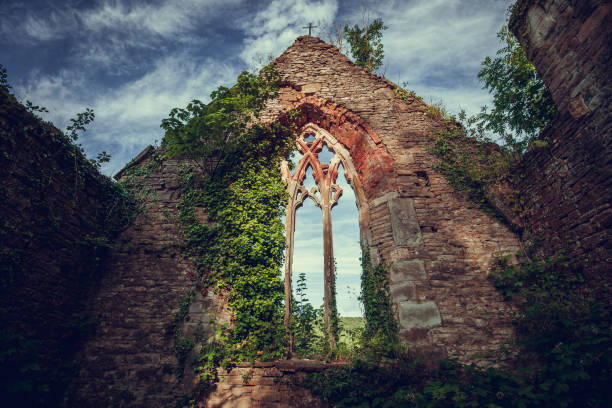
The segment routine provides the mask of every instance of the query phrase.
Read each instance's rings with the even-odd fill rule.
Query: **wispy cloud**
[[[20,26],[21,30],[17,30],[17,32],[21,31],[21,36],[12,38],[17,38],[21,41],[48,41],[57,39],[65,35],[75,28],[76,22],[72,13],[66,12],[52,12],[44,17],[33,15],[28,15]],[[18,27],[10,27],[13,29]],[[11,31],[16,34],[14,30]],[[9,34],[4,32],[5,35]]]
[[[305,29],[300,28],[309,22],[325,25],[332,22],[338,10],[338,4],[336,0],[298,0],[289,2],[284,0],[273,0],[265,9],[261,10],[251,17],[242,21],[241,28],[247,33],[241,57],[247,64],[258,65],[269,56],[277,56],[293,42],[295,38],[306,33]]]
[[[172,36],[189,32],[202,22],[202,19],[209,20],[215,17],[228,8],[240,4],[243,0],[169,0],[153,3],[146,1],[128,1],[102,0],[96,7],[79,14],[86,28],[93,31],[112,30],[125,30],[146,32],[164,37]]]
[[[441,99],[452,111],[459,111],[458,99],[462,99],[461,107],[473,113],[490,100],[486,92],[480,90],[476,75],[485,56],[494,54],[496,50],[495,34],[506,20],[503,11],[510,4],[510,0],[415,0],[380,2],[372,5],[371,18],[381,17],[390,28],[384,32],[385,65],[384,72],[390,80],[400,83],[406,81],[409,87],[425,98]],[[346,18],[351,21],[360,21],[361,15],[356,12]]]
[[[204,20],[213,19],[225,10],[240,4],[244,0],[170,0],[153,2],[147,1],[109,0],[100,0],[85,8],[77,8],[75,2],[67,1],[60,6],[56,5],[50,6],[46,4],[41,7],[28,9],[26,15],[8,15],[9,21],[2,25],[2,31],[16,42],[27,41],[29,38],[44,41],[75,35],[77,24],[81,35],[116,32],[139,34],[142,41],[150,41],[150,36],[155,35],[167,38],[173,36],[190,32]]]
[[[109,166],[104,168],[109,175],[118,170],[146,145],[160,139],[164,135],[158,125],[173,107],[184,106],[192,99],[207,99],[211,91],[221,84],[229,85],[235,80],[237,73],[235,67],[213,60],[206,60],[201,64],[191,61],[179,54],[160,59],[148,74],[114,89],[89,89],[82,75],[63,70],[58,76],[41,76],[24,87],[17,87],[17,92],[51,109],[46,118],[63,128],[72,116],[88,107],[94,108],[96,119],[93,125],[83,138],[82,142],[91,157],[104,148],[114,155]]]
[[[86,66],[91,70],[102,70],[113,75],[130,74],[135,68],[141,70],[150,61],[141,54],[151,53],[157,56],[161,52],[166,52],[172,43],[182,43],[187,45],[202,44],[207,41],[206,35],[202,35],[202,28],[207,25],[214,26],[221,24],[225,13],[236,10],[244,0],[168,0],[155,2],[136,0],[100,0],[86,7],[67,0],[63,5],[51,7],[47,4],[12,13],[7,13],[6,20],[0,24],[0,32],[6,41],[14,44],[42,46],[49,41],[60,40],[66,42],[67,49],[62,51],[62,56],[76,66]]]

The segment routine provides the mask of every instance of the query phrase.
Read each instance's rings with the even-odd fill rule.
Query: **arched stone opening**
[[[284,320],[286,327],[290,325],[292,287],[291,286],[295,228],[295,218],[297,209],[302,206],[306,198],[312,199],[322,212],[323,235],[324,279],[324,317],[328,332],[332,332],[331,323],[332,315],[335,311],[335,267],[333,247],[331,210],[338,202],[343,192],[337,183],[338,170],[341,165],[344,169],[345,177],[355,192],[356,202],[360,216],[360,220],[367,218],[361,216],[363,210],[366,206],[362,186],[350,155],[345,147],[341,144],[328,132],[313,123],[308,123],[302,127],[296,140],[297,150],[302,155],[295,170],[291,172],[287,160],[281,163],[283,179],[287,182],[287,189],[289,193],[289,199],[287,208],[286,231],[287,245],[285,267],[285,313]],[[309,168],[312,170],[316,185],[309,190],[303,185],[306,173]],[[320,162],[318,155],[325,147],[334,154],[329,164]],[[330,347],[335,347],[334,335],[329,337]]]
[[[359,179],[363,190],[363,203],[368,202],[379,197],[382,191],[395,191],[398,187],[398,183],[394,160],[380,138],[368,123],[356,114],[337,104],[324,99],[313,96],[301,96],[296,103],[285,106],[286,112],[298,112],[297,119],[291,119],[287,113],[282,113],[274,119],[286,123],[292,122],[298,126],[298,134],[301,134],[302,129],[309,124],[325,130],[346,150],[353,163],[356,175]]]
[[[331,210],[338,202],[342,194],[342,190],[337,183],[338,169],[342,166],[346,180],[354,191],[358,213],[360,237],[361,244],[369,248],[371,237],[369,226],[369,210],[366,192],[363,185],[364,181],[369,184],[392,180],[391,174],[380,178],[380,173],[393,168],[381,160],[381,146],[377,137],[368,134],[366,127],[346,118],[346,112],[339,109],[321,109],[321,106],[309,103],[298,106],[302,114],[298,122],[301,123],[296,141],[297,150],[302,156],[292,173],[286,160],[281,163],[283,179],[287,182],[289,197],[286,220],[286,233],[287,245],[285,265],[285,324],[289,329],[291,316],[292,282],[296,212],[308,197],[322,210],[323,228],[324,300],[325,322],[331,334],[331,322],[332,310],[335,310],[335,267],[333,249]],[[308,190],[304,185],[307,169],[311,169],[317,186]],[[318,155],[325,148],[334,154],[329,164],[320,162]],[[351,147],[358,158],[357,167],[350,151]],[[336,138],[328,129],[338,132],[341,139]],[[335,347],[334,337],[330,335],[330,347]],[[319,125],[327,125],[325,129]]]
[[[322,210],[324,237],[324,306],[326,313],[326,322],[329,323],[331,294],[334,271],[334,265],[331,218],[330,213],[342,193],[335,182],[339,166],[342,165],[348,183],[354,190],[358,213],[359,231],[359,238],[362,248],[370,251],[370,257],[376,264],[380,258],[377,249],[372,247],[372,232],[370,228],[370,207],[372,200],[377,199],[381,191],[395,190],[397,186],[397,176],[394,170],[394,162],[385,146],[369,124],[354,113],[335,103],[310,95],[302,94],[296,102],[284,107],[286,110],[274,119],[286,124],[297,125],[296,148],[303,156],[292,174],[286,161],[282,166],[282,173],[290,196],[287,208],[286,229],[287,246],[285,264],[285,324],[289,329],[291,320],[292,266],[294,251],[295,217],[296,211],[309,196]],[[307,168],[312,168],[317,184],[324,183],[311,193],[302,186]],[[319,163],[317,155],[324,145],[336,155],[326,168]],[[314,139],[311,143],[305,140],[306,135],[312,135]],[[324,191],[328,196],[323,199],[317,195]]]

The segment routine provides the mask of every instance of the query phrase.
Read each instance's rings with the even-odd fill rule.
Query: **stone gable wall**
[[[570,249],[570,261],[582,266],[594,277],[609,279],[609,272],[612,268],[612,239],[610,232],[612,225],[612,119],[610,101],[612,97],[610,39],[612,35],[612,3],[602,0],[576,1],[546,0],[519,2],[511,19],[511,28],[526,50],[528,56],[548,86],[559,110],[559,115],[542,134],[547,146],[534,149],[526,154],[515,175],[517,189],[521,198],[523,221],[533,235],[544,239],[543,248],[547,256],[562,248]]]
[[[385,263],[389,270],[392,294],[400,324],[401,335],[424,349],[434,349],[469,361],[472,355],[506,341],[512,334],[509,305],[505,304],[486,277],[493,257],[514,252],[519,248],[519,240],[508,228],[485,214],[454,191],[442,176],[432,169],[435,159],[427,150],[439,132],[447,129],[447,124],[426,114],[427,105],[409,96],[405,101],[394,92],[395,85],[354,65],[335,48],[313,37],[300,38],[274,62],[284,81],[279,96],[269,107],[263,120],[276,120],[287,109],[299,109],[301,124],[313,123],[329,132],[350,152],[364,190],[365,202],[359,210],[362,241],[370,244],[374,261]]]
[[[488,280],[487,273],[492,257],[518,250],[518,240],[506,227],[488,217],[453,191],[442,177],[431,169],[434,158],[426,151],[427,144],[446,124],[431,119],[424,113],[425,105],[417,100],[404,101],[396,96],[389,81],[377,78],[355,66],[332,47],[314,38],[302,37],[276,62],[287,83],[264,116],[269,120],[282,119],[284,109],[297,108],[301,113],[301,124],[313,123],[331,133],[350,153],[363,189],[364,205],[360,212],[362,240],[370,243],[377,260],[389,266],[392,292],[404,337],[426,350],[433,349],[469,360],[471,355],[506,341],[512,333],[509,310]],[[68,395],[67,405],[160,407],[172,405],[184,395],[189,395],[197,381],[187,369],[182,380],[177,379],[172,337],[163,329],[178,310],[178,297],[191,288],[192,266],[180,256],[177,206],[180,195],[177,161],[164,159],[158,168],[144,178],[141,190],[148,191],[146,209],[120,237],[106,262],[108,273],[92,296],[89,310],[101,318],[100,329],[81,350],[82,368]],[[207,401],[208,406],[247,404],[254,406],[282,406],[303,391],[292,389],[283,379],[290,373],[279,369],[258,373],[264,367],[255,367],[254,383],[242,384],[243,371],[251,368],[239,367],[223,377]],[[188,324],[206,323],[212,314],[224,314],[223,300],[208,294],[191,305]],[[156,153],[151,151],[138,158],[141,166],[146,166]]]

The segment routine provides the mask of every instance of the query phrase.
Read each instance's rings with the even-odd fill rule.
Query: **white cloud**
[[[306,33],[302,26],[311,22],[320,26],[328,24],[333,21],[338,9],[337,0],[298,0],[290,2],[283,0],[273,0],[265,9],[258,12],[252,17],[242,22],[242,28],[248,37],[244,40],[244,47],[240,57],[249,65],[260,65],[269,56],[277,56],[287,48],[297,37]],[[312,35],[316,35],[316,30]]]
[[[93,69],[102,69],[111,74],[128,74],[136,68],[142,70],[147,61],[140,61],[134,57],[135,51],[152,50],[162,51],[169,40],[187,44],[199,44],[207,40],[200,30],[207,25],[218,26],[225,13],[235,11],[244,0],[166,0],[154,3],[147,1],[101,0],[88,8],[76,8],[68,1],[60,7],[44,7],[28,9],[21,14],[7,15],[7,19],[0,24],[0,34],[8,41],[18,44],[29,45],[39,44],[54,40],[67,40],[70,44],[67,52],[70,61],[82,67],[84,65]]]
[[[26,35],[25,38],[30,37],[34,40],[44,41],[48,41],[56,38],[63,33],[67,31],[67,28],[63,25],[58,27],[58,20],[65,20],[62,18],[58,18],[57,13],[53,13],[45,19],[39,18],[31,15],[27,17],[23,23],[22,28]]]
[[[209,59],[200,64],[189,60],[183,55],[178,54],[161,59],[149,73],[117,88],[104,90],[88,88],[81,74],[65,71],[54,77],[43,76],[31,81],[24,87],[17,87],[17,92],[40,105],[47,106],[51,112],[44,117],[64,129],[70,118],[87,107],[93,108],[96,115],[96,120],[79,142],[83,143],[90,158],[103,149],[109,151],[113,156],[110,166],[102,168],[109,175],[117,171],[148,144],[161,139],[163,135],[159,125],[173,107],[184,107],[192,99],[207,99],[211,91],[221,84],[229,85],[234,81],[238,73],[235,67]]]
[[[408,82],[408,86],[426,99],[442,99],[449,109],[455,112],[459,110],[459,105],[471,113],[477,112],[482,105],[491,102],[487,92],[479,89],[476,76],[480,68],[480,62],[488,55],[493,55],[497,49],[495,35],[506,19],[504,12],[510,2],[509,0],[490,1],[458,0],[416,0],[408,2],[401,1],[389,2],[373,7],[372,17],[382,17],[389,29],[384,32],[383,40],[385,52],[386,77],[395,82]],[[361,18],[354,14],[353,19]]]
[[[79,29],[81,35],[118,31],[138,36],[140,40],[147,41],[146,35],[157,35],[163,37],[168,37],[189,32],[195,25],[216,17],[225,10],[240,4],[244,0],[167,0],[155,3],[146,1],[108,0],[100,0],[92,7],[81,9],[76,8],[68,1],[60,7],[28,9],[26,16],[20,16],[2,25],[2,30],[5,35],[10,35],[14,42],[23,42],[31,39],[45,41],[75,35],[75,31]]]
[[[201,18],[211,17],[217,13],[221,6],[230,6],[240,3],[240,0],[171,0],[165,1],[160,4],[152,4],[148,2],[138,3],[122,1],[104,0],[97,7],[81,13],[80,15],[86,28],[93,31],[100,31],[105,29],[116,30],[143,31],[165,37],[187,32],[194,28],[195,24],[200,22]]]

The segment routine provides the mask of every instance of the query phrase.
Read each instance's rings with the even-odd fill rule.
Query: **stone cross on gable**
[[[319,26],[313,26],[312,23],[309,23],[309,25],[301,28],[308,28],[309,30],[308,36],[311,36],[311,32],[312,28],[316,28]]]

